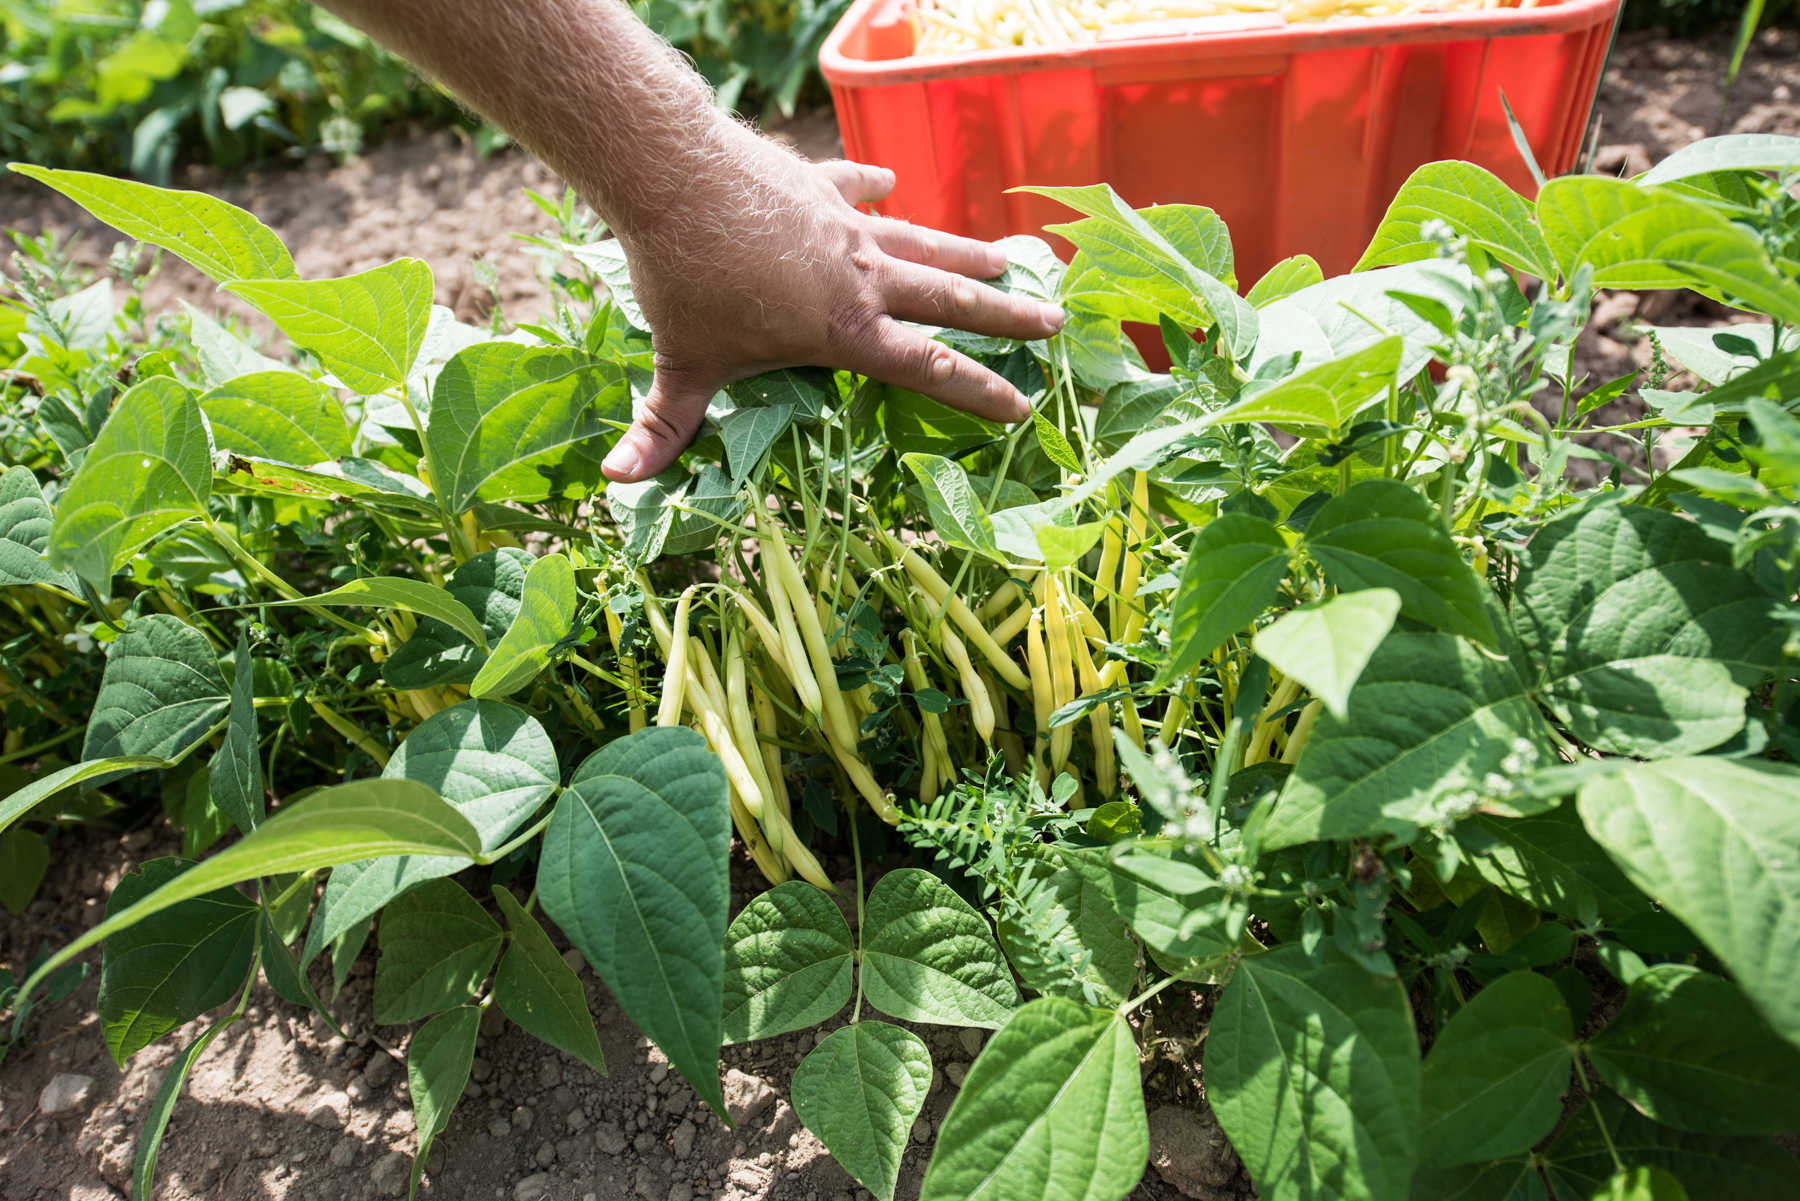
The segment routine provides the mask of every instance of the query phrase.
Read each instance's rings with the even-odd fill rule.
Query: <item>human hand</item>
[[[892,171],[846,162],[810,164],[743,128],[733,126],[711,172],[702,173],[682,199],[636,229],[616,229],[630,265],[634,294],[653,330],[656,375],[642,410],[602,464],[606,476],[619,483],[642,480],[665,470],[692,441],[712,396],[727,383],[786,366],[813,365],[851,371],[906,388],[990,420],[1011,423],[1028,415],[1029,403],[1012,385],[966,356],[899,324],[903,320],[947,326],[996,337],[1040,339],[1058,332],[1065,317],[1060,309],[975,282],[1002,274],[1006,256],[995,246],[861,213],[853,205],[885,197],[894,184]]]

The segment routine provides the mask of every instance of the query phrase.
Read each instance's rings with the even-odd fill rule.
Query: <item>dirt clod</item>
[[[1240,1169],[1239,1159],[1210,1110],[1200,1116],[1180,1106],[1166,1105],[1149,1114],[1150,1162],[1162,1180],[1196,1201],[1229,1201],[1238,1195],[1233,1185]]]
[[[92,1096],[94,1077],[71,1073],[59,1073],[40,1091],[38,1106],[41,1113],[51,1115],[77,1111],[86,1108]]]
[[[379,1195],[385,1197],[400,1197],[407,1192],[411,1170],[411,1158],[397,1150],[382,1156],[371,1169],[370,1180]]]

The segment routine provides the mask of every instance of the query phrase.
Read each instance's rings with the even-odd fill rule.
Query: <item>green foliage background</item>
[[[5,0],[0,5],[0,157],[42,165],[128,174],[166,185],[176,164],[196,162],[227,170],[270,157],[302,157],[316,149],[344,158],[411,121],[434,127],[477,124],[450,96],[344,22],[303,0]],[[817,49],[849,0],[647,0],[636,5],[641,17],[691,55],[729,108],[773,105],[790,112],[809,83],[817,87]],[[491,130],[473,129],[481,151],[501,140]]]

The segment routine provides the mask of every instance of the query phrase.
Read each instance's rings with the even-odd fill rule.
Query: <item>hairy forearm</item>
[[[695,181],[712,177],[714,164],[737,153],[747,132],[714,109],[706,83],[618,0],[323,0],[323,5],[424,70],[571,183],[608,224],[628,239],[691,199]]]

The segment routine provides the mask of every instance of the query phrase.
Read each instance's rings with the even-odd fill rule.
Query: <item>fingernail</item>
[[[996,273],[1004,271],[1007,265],[1007,257],[1005,252],[997,247],[989,247],[988,252],[988,266]]]
[[[1025,420],[1032,412],[1030,400],[1021,393],[1015,393],[1015,400],[1016,404],[1014,422]]]
[[[1054,330],[1059,330],[1065,322],[1066,315],[1063,309],[1056,305],[1047,303],[1040,304],[1043,320]]]
[[[603,461],[603,470],[609,477],[625,482],[630,482],[634,479],[642,464],[642,454],[629,439],[622,439],[609,453]]]

